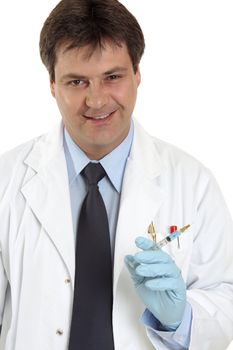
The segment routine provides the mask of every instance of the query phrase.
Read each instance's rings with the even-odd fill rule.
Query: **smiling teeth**
[[[100,116],[92,118],[95,119],[103,119],[109,116],[111,114],[107,114]]]
[[[112,114],[112,112],[110,113],[97,116],[95,116],[83,115],[87,118],[96,120],[103,119],[104,119],[108,117]]]

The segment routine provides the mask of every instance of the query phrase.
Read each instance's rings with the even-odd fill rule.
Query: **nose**
[[[94,109],[100,109],[108,103],[109,98],[103,87],[99,84],[92,85],[90,84],[88,88],[88,91],[86,97],[86,105],[91,108]]]

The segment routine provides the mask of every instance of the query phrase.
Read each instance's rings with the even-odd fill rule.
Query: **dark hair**
[[[104,43],[108,41],[114,45],[121,46],[123,42],[127,47],[129,55],[131,59],[134,71],[136,72],[139,63],[144,51],[145,45],[143,33],[135,17],[117,0],[61,0],[53,10],[45,22],[41,31],[40,38],[40,53],[42,61],[48,70],[52,80],[55,81],[55,74],[54,70],[56,62],[56,54],[58,50],[63,44],[67,45],[66,49],[78,48],[90,45],[91,51],[90,56],[97,47],[104,48]]]

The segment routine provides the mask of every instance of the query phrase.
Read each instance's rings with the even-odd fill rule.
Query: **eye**
[[[120,78],[120,75],[114,74],[113,74],[109,76],[108,75],[107,80],[113,81],[111,80],[116,80]]]
[[[75,87],[84,85],[85,83],[85,81],[78,79],[74,79],[76,80],[72,80],[69,84],[72,86],[76,86]]]

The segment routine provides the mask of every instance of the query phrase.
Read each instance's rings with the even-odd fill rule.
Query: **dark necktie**
[[[98,188],[98,183],[106,174],[100,163],[90,163],[83,169],[82,174],[88,183],[88,193],[84,200],[80,213],[77,233],[76,250],[76,263],[75,284],[69,350],[114,350],[114,345],[112,327],[112,271],[111,252],[107,214],[103,200]]]

